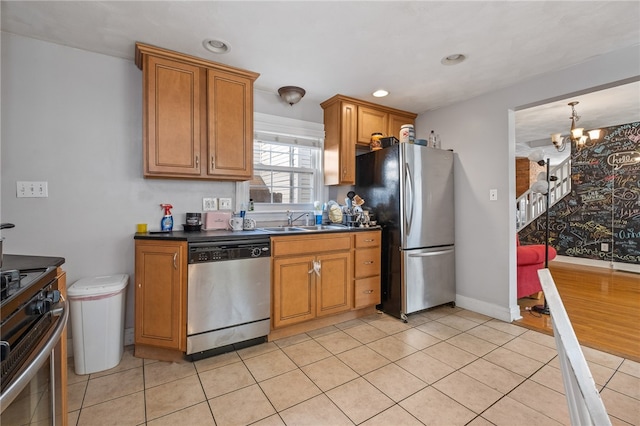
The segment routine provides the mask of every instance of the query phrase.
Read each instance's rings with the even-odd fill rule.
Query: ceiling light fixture
[[[445,57],[441,60],[441,64],[449,66],[452,65],[456,65],[462,62],[467,58],[464,54],[456,53],[457,54],[452,54]]]
[[[564,151],[568,142],[574,142],[576,145],[576,150],[579,151],[585,147],[592,147],[600,138],[602,133],[601,129],[596,129],[588,131],[588,135],[584,135],[584,128],[577,128],[576,125],[580,118],[577,113],[575,106],[580,102],[576,101],[573,101],[567,104],[572,107],[570,135],[563,137],[561,133],[557,133],[551,134],[551,140],[558,152]]]
[[[379,89],[381,90],[377,90],[371,94],[375,97],[384,97],[388,95],[389,93],[389,92],[383,89]]]
[[[300,101],[305,94],[307,94],[305,90],[299,87],[293,86],[285,86],[278,89],[278,92],[281,98],[291,105],[295,104]]]
[[[204,48],[211,52],[215,53],[220,54],[228,53],[231,49],[230,44],[222,40],[218,39],[204,39],[203,44]]]

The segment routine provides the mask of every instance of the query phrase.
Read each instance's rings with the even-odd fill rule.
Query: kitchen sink
[[[344,230],[349,229],[345,226],[341,225],[313,225],[309,226],[300,226],[299,228],[306,230],[312,231],[319,230]]]
[[[290,232],[298,232],[319,231],[342,230],[349,229],[345,226],[341,225],[312,225],[310,226],[287,226],[269,227],[259,228],[260,230],[268,232],[283,232],[281,233]]]
[[[267,227],[261,228],[259,229],[268,232],[304,232],[308,230],[301,227],[280,226],[278,227]]]

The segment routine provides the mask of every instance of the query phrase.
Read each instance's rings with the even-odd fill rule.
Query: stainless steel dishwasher
[[[208,242],[189,242],[187,313],[187,355],[194,359],[239,348],[266,341],[270,328],[271,297],[270,292],[271,261],[270,256],[270,241],[268,237],[262,237],[249,239],[241,238],[231,240]]]

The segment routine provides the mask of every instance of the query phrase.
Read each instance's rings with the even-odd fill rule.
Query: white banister
[[[539,269],[538,273],[545,299],[549,307],[554,336],[559,358],[569,413],[571,426],[610,426],[611,422],[572,326],[549,269]]]
[[[517,198],[516,203],[517,208],[516,227],[518,232],[546,211],[546,195],[533,192],[530,189]],[[571,165],[570,156],[560,164],[551,168],[550,173],[551,176],[556,176],[557,180],[550,182],[550,206],[552,206],[571,191]]]

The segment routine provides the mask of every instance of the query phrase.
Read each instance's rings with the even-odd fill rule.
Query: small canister
[[[380,139],[383,137],[383,133],[375,132],[377,133],[372,133],[370,143],[370,147],[371,151],[382,149],[381,143]]]
[[[406,124],[401,126],[399,138],[400,143],[413,143],[415,139],[415,130],[413,125],[410,124]]]

